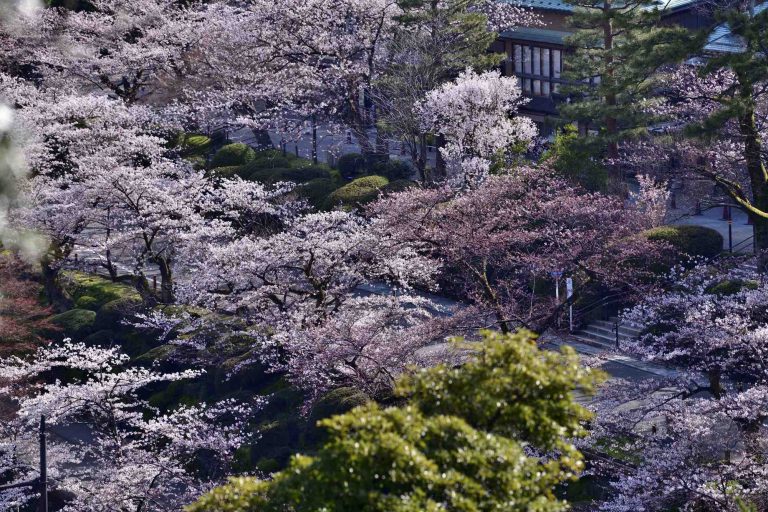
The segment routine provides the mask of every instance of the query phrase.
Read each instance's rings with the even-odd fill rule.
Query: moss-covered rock
[[[68,294],[76,303],[85,297],[89,297],[86,301],[89,309],[97,310],[107,303],[120,299],[129,299],[141,301],[141,297],[137,290],[131,285],[122,283],[116,283],[97,275],[76,271],[64,271],[61,276],[59,281],[61,285]]]
[[[723,249],[723,237],[719,232],[713,229],[700,226],[685,225],[681,226],[662,226],[645,231],[643,234],[647,239],[657,241],[667,242],[680,252],[689,256],[699,256],[707,258],[711,258],[718,255]]]
[[[136,314],[142,307],[143,303],[141,298],[129,297],[124,297],[105,303],[96,313],[95,326],[97,329],[112,330],[118,330],[123,328],[121,322]]]
[[[718,283],[707,288],[706,292],[713,295],[726,296],[733,295],[743,290],[756,290],[759,286],[759,282],[737,279],[732,279],[730,280],[725,280]]]
[[[110,330],[99,330],[90,335],[86,337],[82,340],[85,344],[93,346],[111,346],[115,344],[118,340],[118,335],[114,331]]]
[[[380,176],[366,176],[355,180],[340,188],[335,191],[329,196],[325,206],[329,209],[339,205],[349,209],[369,203],[377,198],[381,189],[390,183],[387,178]]]
[[[94,311],[82,309],[73,309],[54,316],[50,319],[54,324],[62,328],[65,335],[77,338],[81,338],[91,333],[95,323],[97,314]]]
[[[211,162],[211,167],[215,168],[235,166],[241,166],[252,162],[256,157],[255,151],[250,147],[243,143],[232,143],[224,146],[216,152]]]

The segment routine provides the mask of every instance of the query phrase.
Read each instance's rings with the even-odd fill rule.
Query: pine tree
[[[619,146],[622,141],[647,133],[647,126],[652,120],[647,110],[651,90],[655,85],[653,77],[657,68],[672,52],[677,56],[675,42],[688,31],[680,27],[666,27],[661,25],[661,14],[656,0],[566,0],[576,8],[570,22],[576,32],[566,41],[576,50],[565,62],[564,78],[572,83],[562,91],[571,96],[572,101],[561,106],[560,113],[564,120],[583,123],[598,129],[598,141],[584,141],[593,147],[597,146],[599,155],[614,163],[619,157]]]

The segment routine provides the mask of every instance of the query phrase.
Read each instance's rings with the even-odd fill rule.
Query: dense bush
[[[386,194],[390,193],[399,192],[410,188],[415,185],[415,182],[407,179],[402,179],[393,181],[382,187],[381,192]]]
[[[175,144],[185,156],[203,156],[210,150],[212,142],[209,136],[198,134],[193,134],[181,133],[176,140]]]
[[[723,248],[723,237],[716,230],[700,226],[661,226],[644,232],[644,235],[650,240],[667,242],[680,252],[692,256],[699,256],[711,258],[719,254]]]
[[[391,181],[406,180],[410,179],[413,175],[413,168],[406,162],[398,160],[390,160],[388,161],[375,163],[371,168],[372,174],[383,176]]]
[[[366,176],[355,180],[340,188],[333,192],[328,198],[325,207],[332,208],[340,204],[349,208],[365,204],[374,200],[378,197],[380,190],[390,183],[387,178],[380,176]]]
[[[317,209],[323,209],[326,201],[329,195],[339,188],[336,182],[329,178],[315,178],[300,186],[295,190],[300,196],[304,198],[313,206]]]
[[[235,176],[241,176],[242,166],[236,165],[228,166],[215,168],[211,171],[215,176],[223,178],[231,178]]]
[[[551,148],[542,155],[542,160],[549,162],[558,173],[577,182],[589,191],[601,191],[606,189],[608,181],[608,171],[601,162],[601,157],[603,150],[598,139],[579,137],[575,127],[568,125],[557,135]]]
[[[346,178],[351,178],[361,174],[366,167],[366,160],[360,153],[349,153],[341,156],[338,161],[337,166],[342,176]]]
[[[211,162],[212,168],[235,166],[248,164],[256,158],[256,154],[254,150],[247,145],[242,143],[234,143],[224,146],[216,152]]]

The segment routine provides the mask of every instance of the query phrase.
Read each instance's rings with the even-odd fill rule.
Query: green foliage
[[[556,134],[554,144],[542,157],[543,161],[550,162],[553,168],[561,175],[578,183],[590,191],[603,191],[607,188],[608,178],[608,173],[601,161],[604,150],[603,144],[598,140],[591,138],[580,138],[577,129],[571,124],[564,126],[562,130]]]
[[[391,181],[406,180],[410,179],[413,175],[413,169],[408,163],[400,160],[390,160],[383,162],[375,162],[370,168],[371,174],[383,176]]]
[[[744,289],[755,290],[760,286],[757,282],[738,279],[731,279],[729,280],[725,280],[718,283],[707,288],[706,292],[710,294],[724,296],[734,295]]]
[[[318,210],[323,209],[329,195],[339,188],[335,180],[328,178],[317,178],[311,180],[304,184],[296,188],[296,192]]]
[[[680,252],[689,256],[699,256],[710,258],[718,255],[722,251],[723,245],[723,237],[716,230],[700,226],[662,226],[645,231],[643,235],[650,240],[657,241],[667,242]]]
[[[235,176],[242,176],[242,166],[238,165],[228,166],[215,168],[210,172],[214,175],[221,178],[231,178]]]
[[[175,144],[180,150],[184,156],[205,156],[210,151],[212,143],[210,137],[200,134],[193,134],[181,133],[177,138]]]
[[[75,300],[75,307],[79,309],[87,309],[95,311],[101,306],[100,301],[94,297],[84,295]]]
[[[69,336],[80,338],[90,333],[93,329],[96,319],[97,313],[93,311],[84,309],[73,309],[57,315],[51,318],[52,323],[62,328],[65,334]]]
[[[63,271],[59,281],[64,291],[77,303],[86,297],[87,309],[97,310],[105,304],[112,301],[125,298],[141,301],[141,296],[133,286],[121,283],[116,283],[100,276],[77,271]],[[86,307],[81,304],[77,307]]]
[[[512,336],[484,331],[482,343],[468,347],[476,353],[462,368],[442,366],[418,372],[400,383],[399,392],[411,398],[408,406],[383,408],[372,402],[319,423],[328,430],[328,441],[312,456],[294,455],[289,466],[268,482],[250,478],[236,478],[206,495],[188,508],[188,512],[282,512],[351,511],[372,512],[471,511],[550,512],[567,510],[567,504],[555,496],[555,488],[564,481],[574,480],[583,467],[581,456],[565,438],[583,434],[581,423],[591,414],[572,400],[574,390],[593,391],[600,376],[579,366],[575,351],[565,347],[560,353],[540,351],[531,333],[523,331]],[[524,448],[527,441],[544,450],[557,449],[558,453],[546,459],[526,455]]]
[[[600,141],[607,146],[607,156],[611,158],[618,156],[618,145],[621,141],[646,135],[648,124],[654,121],[649,108],[653,90],[658,84],[649,77],[671,53],[678,54],[669,39],[689,34],[687,29],[675,25],[666,26],[661,23],[657,2],[653,0],[626,0],[622,2],[595,3],[588,0],[566,0],[576,8],[569,22],[575,33],[565,41],[575,50],[565,61],[563,77],[571,83],[561,91],[576,101],[559,105],[559,112],[562,118],[569,121],[582,121],[598,129]],[[593,77],[601,77],[597,83]]]
[[[357,176],[363,172],[367,164],[365,159],[360,153],[349,153],[341,156],[337,162],[337,166],[342,176],[348,179]]]
[[[213,168],[244,165],[253,161],[256,157],[255,151],[247,145],[243,143],[232,143],[224,146],[216,152],[211,162]]]
[[[416,185],[414,181],[403,179],[400,180],[392,181],[383,187],[381,189],[381,193],[386,194],[400,192],[410,188]]]
[[[340,204],[347,208],[351,208],[365,204],[374,200],[378,197],[380,190],[390,183],[385,177],[379,176],[366,176],[355,180],[340,188],[331,193],[326,202],[326,208],[333,208]]]

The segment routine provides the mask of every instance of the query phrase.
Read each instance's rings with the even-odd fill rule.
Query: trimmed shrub
[[[329,196],[325,206],[330,209],[340,204],[348,208],[363,205],[376,199],[381,189],[390,183],[387,178],[380,176],[366,176],[355,180],[340,188],[335,191]]]
[[[256,158],[256,154],[254,150],[244,143],[232,143],[224,146],[216,152],[211,162],[211,167],[215,168],[235,166],[248,164]]]
[[[382,193],[386,194],[399,192],[410,188],[414,186],[415,182],[405,179],[400,180],[392,181],[381,189]]]
[[[338,161],[337,166],[342,176],[346,178],[351,178],[360,174],[366,168],[366,160],[360,153],[349,153],[341,156]]]
[[[62,328],[65,334],[80,338],[89,334],[93,329],[96,319],[97,313],[93,311],[84,309],[73,309],[52,317],[51,320],[54,324]]]
[[[211,148],[212,141],[208,136],[200,134],[193,134],[181,133],[177,139],[176,144],[184,155],[189,156],[204,156]]]
[[[643,233],[646,238],[653,241],[660,241],[667,242],[680,252],[692,256],[699,256],[711,258],[719,254],[723,248],[723,238],[721,234],[713,229],[700,226],[694,226],[684,225],[682,226],[662,226],[648,230]]]
[[[317,178],[311,180],[305,184],[301,185],[296,188],[296,192],[302,197],[306,199],[309,203],[317,209],[322,209],[329,195],[339,188],[334,180],[327,178]]]
[[[388,160],[390,161],[376,163],[372,166],[371,170],[373,174],[383,176],[391,181],[408,180],[412,177],[414,172],[412,167],[406,162],[398,160]]]

